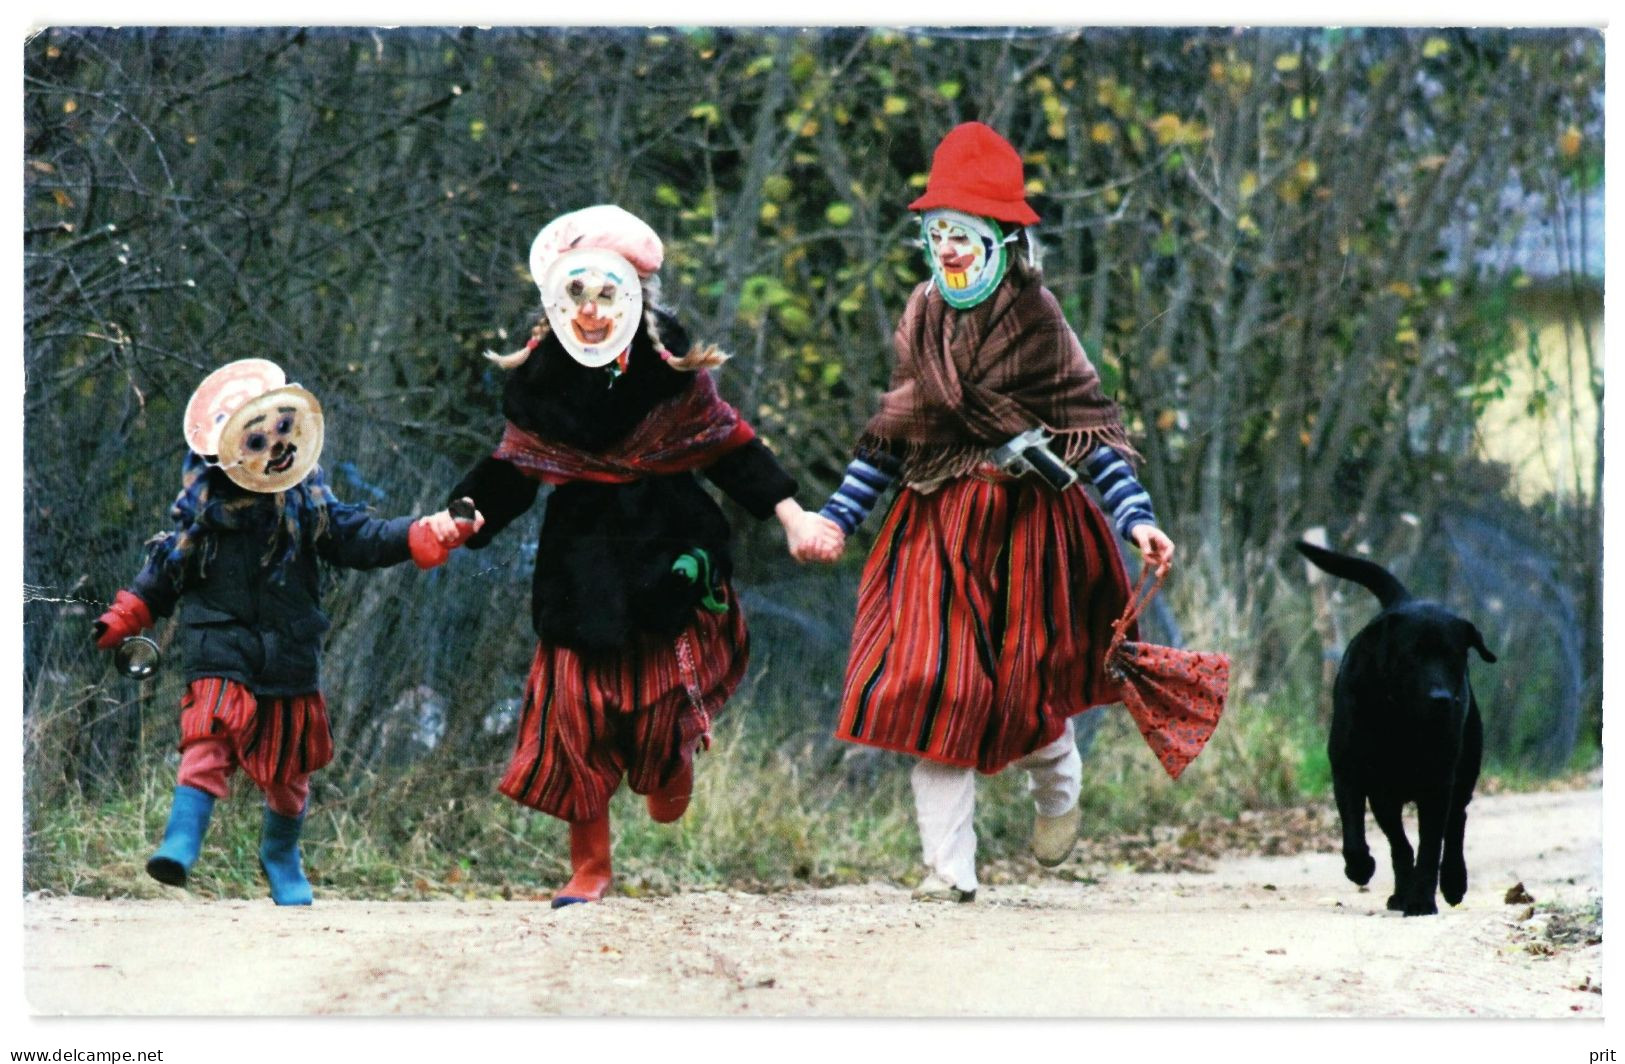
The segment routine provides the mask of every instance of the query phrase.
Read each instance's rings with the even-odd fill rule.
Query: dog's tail
[[[1372,561],[1337,553],[1300,540],[1296,545],[1296,549],[1318,567],[1335,576],[1356,582],[1371,591],[1384,609],[1409,598],[1410,594],[1403,584],[1383,567]]]

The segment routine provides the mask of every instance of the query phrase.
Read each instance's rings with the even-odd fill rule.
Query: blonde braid
[[[672,369],[691,372],[718,367],[732,357],[716,345],[692,346],[687,354],[680,358],[673,356],[665,346],[660,336],[655,310],[660,289],[658,276],[651,276],[644,281],[644,325],[655,349]]]
[[[531,329],[531,337],[523,347],[509,354],[500,355],[490,350],[484,351],[484,357],[502,369],[507,370],[516,369],[528,359],[533,351],[551,333],[551,327],[544,314]]]

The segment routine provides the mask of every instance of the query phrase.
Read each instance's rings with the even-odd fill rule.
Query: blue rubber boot
[[[272,900],[279,906],[310,905],[313,900],[312,888],[303,871],[299,846],[303,817],[286,817],[266,807],[260,849],[260,864],[269,883]]]
[[[207,829],[215,801],[214,795],[188,785],[178,785],[175,790],[170,813],[162,842],[146,864],[147,873],[162,884],[183,887],[186,883],[189,870],[198,858],[203,837]]]

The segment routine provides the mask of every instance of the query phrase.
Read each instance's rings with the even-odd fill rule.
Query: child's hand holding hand
[[[471,500],[461,498],[450,508],[419,519],[409,528],[408,543],[414,562],[422,569],[432,568],[446,562],[451,550],[461,546],[483,526],[484,518],[473,506]],[[453,509],[472,514],[472,518],[454,514]]]
[[[820,515],[808,512],[803,514],[793,529],[787,529],[790,553],[799,561],[835,562],[844,550],[845,536],[839,527]]]
[[[796,560],[804,562],[809,561],[834,562],[844,550],[845,535],[837,525],[818,514],[806,511],[789,498],[781,502],[776,511],[787,537],[789,551]]]

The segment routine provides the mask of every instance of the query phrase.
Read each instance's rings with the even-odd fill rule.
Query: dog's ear
[[[1459,620],[1462,629],[1464,649],[1469,648],[1476,650],[1480,657],[1487,663],[1493,663],[1497,661],[1497,656],[1487,648],[1479,631],[1471,622],[1464,620]]]

